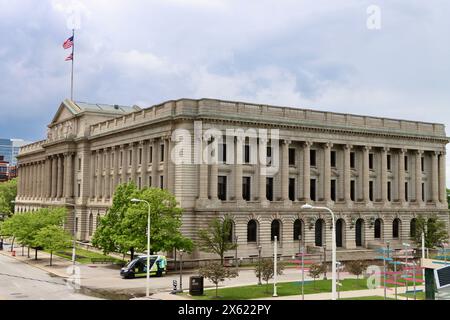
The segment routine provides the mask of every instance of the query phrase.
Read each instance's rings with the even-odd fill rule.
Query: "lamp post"
[[[274,286],[273,297],[278,297],[277,292],[277,240],[278,242],[277,237],[278,236],[274,236]]]
[[[302,205],[302,209],[313,209],[324,210],[328,211],[331,215],[332,219],[332,300],[336,300],[337,296],[336,295],[336,243],[335,222],[335,217],[333,211],[327,207],[316,207],[309,204]]]
[[[182,266],[183,258],[183,254],[184,250],[182,249],[179,250],[180,256],[180,281],[179,292],[181,293],[183,292],[182,283],[182,270],[183,264]]]
[[[262,285],[261,280],[261,253],[262,247],[260,244],[258,247],[258,285]]]
[[[130,200],[132,201],[131,202],[137,203],[142,202],[146,203],[148,207],[148,211],[147,232],[147,265],[146,269],[147,273],[146,278],[146,297],[149,298],[149,294],[150,266],[150,225],[151,221],[150,217],[151,209],[150,203],[148,201],[134,198]]]

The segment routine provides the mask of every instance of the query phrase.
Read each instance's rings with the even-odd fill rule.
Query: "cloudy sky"
[[[0,137],[13,137],[35,140],[45,137],[45,128],[62,100],[70,96],[70,62],[64,61],[70,50],[62,50],[62,42],[69,36],[68,21],[75,21],[80,25],[76,35],[75,100],[104,103],[147,106],[167,100],[184,97],[197,98],[207,97],[300,107],[444,123],[450,126],[450,15],[450,2],[445,0],[399,0],[395,1],[331,0],[132,0],[125,1],[113,0],[78,1],[24,0],[16,1],[0,0]],[[377,4],[381,11],[381,30],[367,29],[367,7]]]

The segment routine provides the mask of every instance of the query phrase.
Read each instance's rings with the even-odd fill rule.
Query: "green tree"
[[[52,262],[53,252],[59,250],[66,248],[71,246],[71,239],[72,239],[71,235],[66,232],[62,227],[54,225],[51,225],[44,227],[37,232],[34,239],[34,245],[38,246],[50,251],[50,266],[52,266]]]
[[[313,279],[314,290],[316,288],[316,284],[315,282],[317,278],[319,278],[320,275],[325,272],[326,268],[326,265],[324,264],[311,264],[309,268],[309,274]]]
[[[209,264],[199,269],[199,274],[209,280],[215,285],[216,291],[215,297],[218,298],[218,287],[219,283],[225,281],[225,279],[235,278],[239,275],[236,270],[225,267],[219,263],[214,262]]]
[[[416,223],[415,241],[417,245],[421,246],[422,238],[422,232],[424,233],[425,243],[425,247],[431,249],[440,246],[447,241],[448,237],[448,233],[445,222],[438,219],[435,215],[426,219],[425,217],[421,216],[418,217]]]
[[[266,282],[266,292],[269,292],[269,288],[268,284],[270,279],[274,278],[274,261],[271,259],[263,259],[255,268],[255,273],[258,278],[260,273],[261,274],[261,278]],[[277,273],[278,275],[282,275],[285,267],[284,263],[278,262],[277,265]]]
[[[140,190],[133,184],[126,184],[118,187],[114,195],[113,201],[113,205],[106,216],[100,220],[99,227],[94,234],[93,241],[94,246],[101,248],[105,254],[116,251],[126,254],[130,250],[133,259],[134,251],[143,252],[147,250],[147,236],[148,208],[146,203],[132,203],[130,199],[137,198],[149,202],[150,206],[151,224],[150,228],[151,244],[151,252],[166,251],[170,251],[174,249],[183,249],[188,252],[192,251],[193,245],[191,240],[182,236],[180,231],[182,210],[179,206],[174,196],[167,191],[157,188],[145,188]]]
[[[200,229],[198,233],[198,245],[203,251],[212,253],[216,253],[220,257],[221,265],[225,264],[224,263],[224,256],[227,251],[236,249],[237,245],[230,240],[232,229],[233,224],[232,220],[229,216],[225,216],[223,219],[215,218],[211,221],[207,229]]]
[[[8,215],[12,215],[14,212],[14,203],[11,201],[14,201],[16,197],[17,193],[17,179],[13,179],[8,181],[0,183],[0,213],[5,213]]]
[[[357,279],[359,279],[359,276],[362,275],[367,268],[367,262],[360,260],[355,260],[353,261],[348,261],[345,265],[347,271],[352,274],[357,276]]]

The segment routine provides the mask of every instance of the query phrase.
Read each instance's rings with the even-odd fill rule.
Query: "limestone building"
[[[208,99],[180,99],[145,108],[81,103],[65,100],[60,106],[48,128],[47,138],[21,148],[18,158],[20,180],[15,212],[31,211],[41,207],[66,205],[69,210],[69,228],[73,221],[74,207],[77,239],[90,241],[100,217],[107,213],[116,184],[133,181],[140,187],[152,186],[166,188],[174,193],[184,211],[182,232],[195,239],[197,230],[214,217],[231,216],[234,222],[232,240],[238,242],[238,256],[245,258],[257,256],[260,245],[264,256],[271,255],[275,235],[279,241],[279,252],[284,256],[292,256],[303,244],[311,251],[331,248],[331,216],[324,210],[305,210],[300,207],[305,203],[332,208],[336,215],[337,245],[341,256],[364,252],[389,240],[393,246],[412,240],[417,216],[436,216],[449,224],[445,177],[445,148],[448,141],[443,124],[400,120]],[[216,144],[212,163],[195,162],[199,151]],[[262,175],[260,170],[267,165],[256,161],[262,157],[277,169]],[[183,157],[189,161],[174,163],[174,156],[184,144]],[[229,129],[246,133],[235,138],[225,131]],[[192,257],[197,260],[209,256],[196,251]],[[278,132],[276,137],[258,135],[265,132]],[[257,132],[257,137],[245,136],[250,132]],[[208,136],[205,132],[217,132]]]

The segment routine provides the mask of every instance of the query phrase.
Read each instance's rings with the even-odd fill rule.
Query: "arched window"
[[[276,235],[278,242],[280,239],[280,225],[281,225],[280,221],[276,219],[277,220],[273,220],[271,224],[271,241],[274,241]]]
[[[395,218],[393,222],[393,224],[392,235],[394,239],[399,238],[400,228],[400,220],[399,218]]]
[[[318,219],[315,224],[315,245],[320,247],[323,246],[323,241],[324,223],[325,223],[323,219]]]
[[[229,224],[228,229],[227,241],[230,242],[234,242],[234,234],[235,236],[234,229],[235,229],[234,227],[235,225],[233,221],[234,220],[228,219],[224,222]]]
[[[363,245],[364,229],[364,220],[360,218],[356,221],[355,228],[355,238],[356,246],[359,247]]]
[[[248,222],[247,229],[247,242],[256,242],[257,240],[257,224],[256,220],[251,220]]]
[[[411,238],[415,238],[416,234],[417,224],[417,220],[418,219],[415,218],[411,219],[410,224],[410,236]]]
[[[382,227],[382,220],[378,218],[378,219],[375,220],[374,227],[374,238],[377,239],[381,239]]]
[[[336,246],[339,247],[343,247],[344,227],[345,224],[343,219],[338,219],[336,222],[336,230],[335,228],[336,236]]]
[[[94,214],[90,213],[89,218],[89,236],[92,236],[93,232],[93,215]]]
[[[298,219],[297,218],[294,222],[293,231],[293,240],[297,240],[302,239],[302,233],[303,225],[302,220]]]

